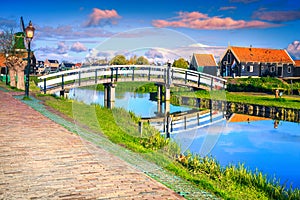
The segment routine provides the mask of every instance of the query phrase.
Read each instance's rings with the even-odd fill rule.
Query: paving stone
[[[111,153],[88,142],[84,142],[79,136],[69,131],[20,101],[14,98],[11,93],[0,90],[0,189],[0,199],[184,199],[180,195],[169,189]]]

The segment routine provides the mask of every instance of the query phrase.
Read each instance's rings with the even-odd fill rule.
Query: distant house
[[[260,48],[246,47],[233,47],[229,47],[221,58],[221,76],[225,77],[226,76],[256,76],[260,77],[263,76],[286,77],[292,77],[294,72],[294,62],[286,51],[287,50],[275,49]]]
[[[44,62],[44,67],[49,67],[54,68],[54,67],[58,68],[59,66],[59,62],[56,60],[52,60],[48,59],[50,60],[46,59]]]
[[[294,71],[294,77],[300,77],[300,60],[294,60],[295,64]]]
[[[209,74],[216,76],[219,74],[218,71],[218,66],[214,57],[212,54],[193,54],[193,56],[190,63],[189,69]]]
[[[70,63],[65,62],[61,63],[59,68],[60,68],[61,71],[75,69],[75,64],[71,63]]]
[[[0,53],[0,70],[1,68],[0,74],[5,74],[6,67],[5,69],[6,66],[5,61],[6,61],[5,54],[4,53]]]
[[[77,69],[82,67],[82,63],[76,63],[75,66],[76,70]]]
[[[36,64],[37,69],[37,73],[40,74],[45,70],[44,63],[44,61],[37,61]]]

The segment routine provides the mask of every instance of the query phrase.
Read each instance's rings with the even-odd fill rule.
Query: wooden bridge
[[[226,87],[226,80],[221,78],[200,72],[167,66],[138,65],[109,65],[105,66],[91,66],[73,70],[64,71],[39,77],[39,81],[38,85],[44,93],[54,93],[65,89],[99,84],[103,84],[121,82],[151,82],[160,83],[168,86],[173,85],[180,85],[189,87],[205,89],[205,90],[222,89]]]

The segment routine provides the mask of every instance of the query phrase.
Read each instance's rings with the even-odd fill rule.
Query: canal
[[[300,188],[300,172],[299,168],[300,162],[300,123],[273,120],[268,118],[251,120],[228,120],[220,120],[215,123],[205,126],[201,126],[195,129],[185,130],[171,134],[171,138],[179,144],[183,153],[188,151],[202,155],[210,155],[216,158],[223,167],[230,164],[236,165],[241,162],[249,169],[254,171],[257,169],[265,174],[270,178],[276,177],[282,184],[286,183],[289,188],[290,184],[295,188]],[[116,92],[115,107],[121,107],[142,117],[154,117],[158,115],[158,110],[157,101],[150,101],[150,94],[146,94],[129,92]],[[104,105],[104,92],[78,88],[70,90],[69,97],[88,104],[94,103]],[[170,104],[170,113],[191,111],[191,108],[184,106],[177,106]],[[164,106],[162,102],[162,114],[164,111]]]

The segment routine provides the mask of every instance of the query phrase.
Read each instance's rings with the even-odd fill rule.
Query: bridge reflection
[[[169,138],[171,134],[175,134],[180,133],[183,131],[191,131],[223,121],[226,121],[226,112],[222,111],[212,110],[212,109],[200,111],[193,109],[195,110],[184,111],[186,112],[166,113],[165,115],[159,114],[155,117],[147,118],[143,118],[140,120],[139,127],[140,132],[142,133],[142,123],[148,123],[154,127],[162,133],[165,133],[167,138]]]

